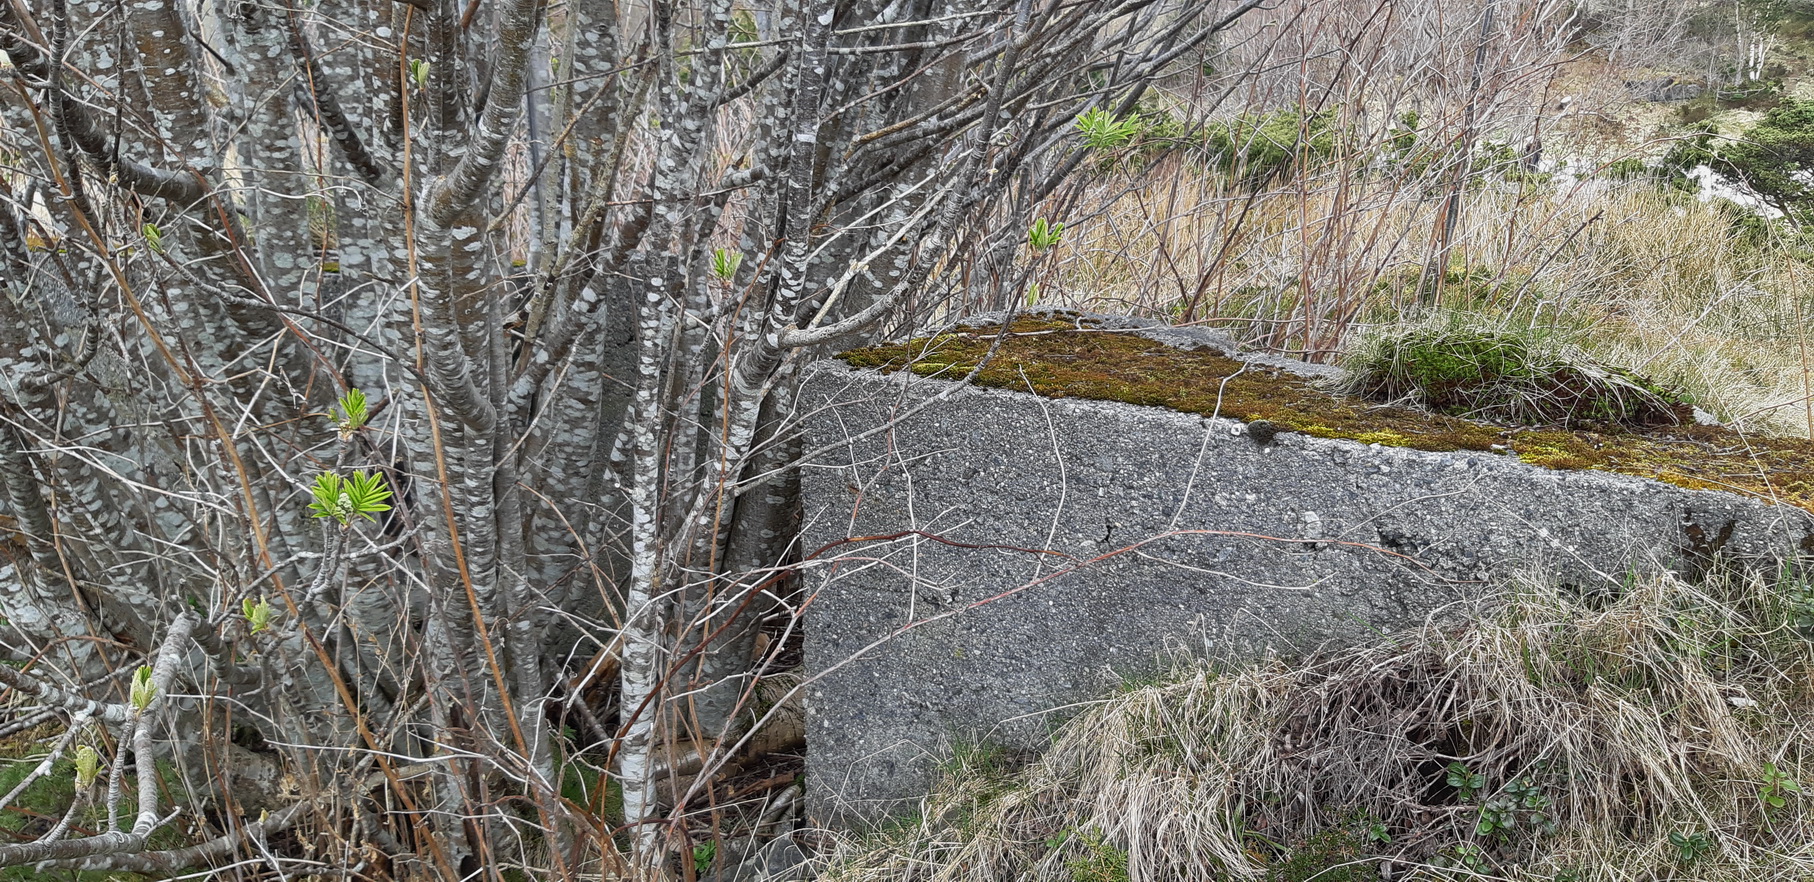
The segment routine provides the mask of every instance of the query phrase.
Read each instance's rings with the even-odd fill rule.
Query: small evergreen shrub
[[[1205,134],[1204,149],[1214,157],[1225,173],[1256,183],[1262,183],[1280,176],[1297,160],[1319,161],[1332,156],[1338,147],[1338,129],[1330,111],[1304,115],[1292,110],[1281,110],[1268,113],[1243,115],[1229,121],[1210,126]]]
[[[1769,111],[1761,121],[1745,131],[1741,137],[1721,145],[1712,164],[1716,170],[1740,180],[1772,205],[1789,214],[1806,216],[1814,207],[1814,184],[1809,181],[1806,169],[1814,165],[1814,101],[1786,100]]]
[[[1642,159],[1635,157],[1625,157],[1614,161],[1605,166],[1602,173],[1606,177],[1613,180],[1637,180],[1652,177],[1654,172]]]

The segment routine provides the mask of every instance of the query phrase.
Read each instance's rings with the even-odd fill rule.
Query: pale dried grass
[[[1778,434],[1809,434],[1806,322],[1814,317],[1814,273],[1784,247],[1749,241],[1738,222],[1742,209],[1661,190],[1650,181],[1507,182],[1497,177],[1469,192],[1440,302],[1445,308],[1479,313],[1483,318],[1565,331],[1571,341],[1611,364],[1678,386],[1712,413],[1742,429]],[[1234,187],[1182,160],[1167,160],[1139,188],[1106,178],[1095,184],[1098,210],[1076,215],[1052,258],[1040,296],[1045,303],[1224,326],[1255,347],[1331,362],[1363,331],[1419,314],[1418,282],[1431,253],[1441,199],[1437,188],[1345,162],[1257,194]]]
[[[1498,614],[1464,627],[1430,627],[1410,638],[1342,652],[1298,666],[1273,664],[1222,674],[1202,667],[1107,700],[1063,727],[1049,751],[1017,773],[966,762],[925,802],[923,815],[889,833],[846,844],[820,878],[840,882],[887,880],[1078,882],[1125,857],[1128,880],[1274,879],[1292,847],[1321,830],[1379,823],[1392,842],[1365,844],[1353,878],[1375,878],[1382,860],[1392,863],[1392,878],[1769,880],[1814,877],[1814,796],[1771,811],[1758,796],[1765,762],[1805,782],[1814,769],[1805,749],[1814,730],[1814,657],[1806,589],[1737,577],[1697,587],[1670,578],[1639,584],[1604,609],[1552,591],[1528,590]],[[1552,835],[1477,836],[1478,807],[1447,785],[1445,767],[1454,760],[1485,776],[1487,794],[1528,775],[1552,801],[1558,827]],[[1490,860],[1478,873],[1430,866],[1465,843],[1479,844]],[[1668,840],[1671,833],[1708,833],[1715,849],[1696,861],[1679,861]]]

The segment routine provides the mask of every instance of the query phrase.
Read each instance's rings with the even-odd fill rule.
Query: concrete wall
[[[813,446],[834,445],[807,469],[808,549],[838,542],[809,565],[807,619],[809,811],[821,823],[856,824],[910,807],[953,744],[982,742],[1032,749],[1080,702],[1105,694],[1125,679],[1154,674],[1179,654],[1232,659],[1308,650],[1331,641],[1356,641],[1420,624],[1432,613],[1492,599],[1517,577],[1533,574],[1590,595],[1614,595],[1634,572],[1704,569],[1715,555],[1769,566],[1814,545],[1814,521],[1803,510],[1604,473],[1551,471],[1487,453],[1438,454],[1281,433],[1264,440],[1238,422],[1115,403],[1044,398],[898,374],[887,376],[831,363],[816,366],[804,394]],[[1170,342],[1208,342],[1214,337],[1166,331]],[[840,540],[909,532],[895,539]]]

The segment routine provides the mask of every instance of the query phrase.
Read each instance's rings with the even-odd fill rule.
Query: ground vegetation
[[[1671,578],[1630,583],[1617,599],[1589,599],[1533,584],[1495,613],[1369,646],[1301,660],[1226,668],[1184,667],[1159,684],[1139,684],[1082,712],[1037,760],[1005,769],[977,762],[952,771],[915,816],[848,847],[820,878],[831,880],[990,880],[1176,879],[1289,881],[1394,879],[1749,880],[1801,878],[1811,870],[1807,844],[1814,814],[1800,784],[1813,774],[1805,748],[1814,717],[1810,690],[1810,589],[1792,576],[1727,574],[1695,585]]]

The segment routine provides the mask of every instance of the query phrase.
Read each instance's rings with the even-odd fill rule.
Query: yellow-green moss
[[[1389,431],[1371,431],[1362,433],[1356,436],[1354,440],[1369,444],[1379,444],[1385,446],[1407,446],[1412,440],[1397,432]]]
[[[1119,401],[1247,421],[1265,420],[1281,431],[1430,451],[1500,450],[1533,464],[1556,469],[1591,469],[1655,479],[1694,489],[1724,490],[1814,509],[1814,444],[1800,440],[1748,436],[1722,427],[1682,425],[1635,433],[1499,426],[1333,394],[1292,373],[1243,363],[1214,351],[1176,349],[1134,334],[1079,328],[1069,317],[1028,317],[1017,320],[995,356],[972,379],[979,385],[1033,392],[1047,396]],[[998,335],[999,328],[975,328],[902,343],[852,350],[838,356],[854,366],[891,372],[905,367],[922,376],[960,380],[977,367]]]

